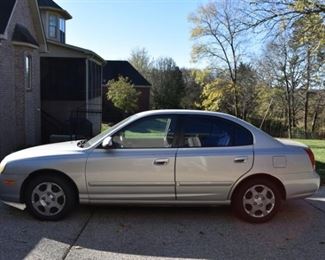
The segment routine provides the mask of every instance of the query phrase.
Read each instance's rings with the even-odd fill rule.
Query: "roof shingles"
[[[38,2],[38,6],[42,9],[47,9],[54,10],[60,12],[63,17],[68,20],[69,19],[73,18],[72,17],[67,11],[62,8],[52,0],[37,0]]]
[[[128,61],[123,61],[119,60],[113,61],[108,60],[103,68],[103,83],[105,84],[110,80],[117,80],[119,76],[126,77],[135,85],[138,86],[152,86]]]
[[[20,24],[16,24],[15,27],[14,32],[12,37],[12,41],[21,42],[31,44],[36,46],[40,46],[39,45],[35,39],[28,30],[27,28]]]
[[[38,5],[41,7],[49,7],[58,9],[63,10],[60,6],[53,1],[51,0],[38,0]]]

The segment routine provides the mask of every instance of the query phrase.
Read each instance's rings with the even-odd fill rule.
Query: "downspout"
[[[86,67],[86,117],[88,120],[88,116],[89,102],[89,96],[88,92],[89,88],[89,62],[87,57],[86,61],[86,65],[85,63]]]

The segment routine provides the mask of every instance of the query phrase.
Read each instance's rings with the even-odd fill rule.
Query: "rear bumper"
[[[315,170],[312,172],[296,174],[288,174],[286,175],[281,178],[286,190],[286,198],[288,199],[301,198],[307,197],[312,195],[319,189],[320,185],[320,177]]]

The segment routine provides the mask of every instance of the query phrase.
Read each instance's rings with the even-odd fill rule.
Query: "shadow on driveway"
[[[28,257],[35,258],[62,259],[67,253],[67,259],[92,259],[152,257],[200,258],[211,259],[238,258],[242,259],[255,258],[310,258],[323,257],[325,253],[325,213],[315,208],[303,200],[298,200],[284,203],[280,212],[271,222],[260,225],[249,224],[241,221],[233,216],[229,207],[176,208],[148,207],[82,207],[68,218],[59,222],[40,222],[34,219],[27,214],[5,206],[0,206],[2,231],[0,241],[1,258],[8,259]],[[84,226],[88,219],[88,224]]]

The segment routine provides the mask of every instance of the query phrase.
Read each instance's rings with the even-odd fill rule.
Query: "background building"
[[[105,65],[103,69],[103,104],[102,119],[104,123],[119,122],[123,117],[123,112],[116,108],[111,102],[107,100],[107,93],[108,89],[106,85],[108,81],[113,80],[117,80],[120,76],[128,78],[131,83],[133,84],[136,89],[140,93],[138,101],[138,112],[142,111],[149,110],[150,106],[150,96],[151,84],[131,65],[128,61],[114,60],[116,61],[107,60]]]

